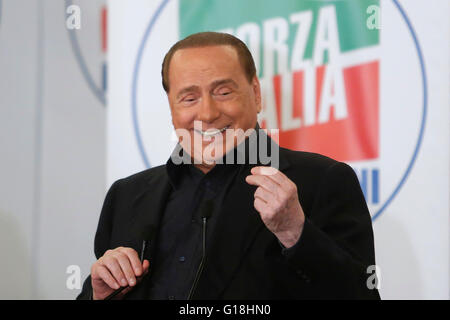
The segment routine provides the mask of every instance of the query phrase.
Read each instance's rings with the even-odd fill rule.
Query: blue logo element
[[[398,0],[393,0],[393,2],[400,12],[404,20],[407,25],[411,35],[412,36],[420,64],[422,78],[423,96],[422,118],[420,128],[419,134],[413,154],[413,155],[400,181],[396,187],[393,192],[384,203],[373,216],[372,219],[373,220],[377,219],[392,201],[399,192],[403,186],[406,180],[410,173],[415,162],[422,142],[425,129],[427,110],[428,99],[427,80],[424,61],[422,51],[417,38],[416,34],[412,25],[408,17],[403,9],[398,2]]]
[[[136,139],[141,156],[143,161],[146,168],[150,168],[151,166],[146,153],[145,148],[142,141],[139,127],[139,123],[137,115],[137,105],[136,101],[137,93],[137,84],[139,76],[140,66],[142,59],[143,52],[148,38],[158,18],[169,1],[170,0],[163,0],[153,15],[147,28],[144,34],[143,38],[139,47],[134,69],[133,73],[132,88],[131,87],[132,93],[131,92],[132,102],[131,100],[132,108],[132,113],[133,125]]]
[[[67,28],[68,33],[72,49],[75,55],[78,64],[83,76],[89,87],[92,92],[103,105],[106,106],[106,96],[104,88],[101,88],[97,86],[88,68],[80,47],[80,45],[76,34],[76,30],[73,29],[71,30]],[[73,4],[73,0],[65,0],[65,9]],[[102,72],[105,73],[106,71],[105,67],[103,66]],[[66,14],[66,12],[63,13]]]

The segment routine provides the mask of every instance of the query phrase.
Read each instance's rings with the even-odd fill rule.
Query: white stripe
[[[380,56],[380,48],[379,44],[374,46],[366,47],[359,49],[354,50],[340,54],[338,63],[343,67],[346,68],[371,62],[379,60]]]
[[[337,59],[333,61],[329,61],[327,65],[332,64],[339,67],[346,68],[360,65],[379,60],[380,58],[380,45],[375,45],[373,46],[366,47],[359,49],[357,49],[343,53],[340,53]],[[304,71],[306,67],[312,63],[312,59],[308,60],[304,60],[302,64],[296,69],[291,72]]]

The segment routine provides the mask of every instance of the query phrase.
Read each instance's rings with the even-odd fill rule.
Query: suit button
[[[299,275],[303,275],[303,274],[302,270],[296,270],[296,273]]]
[[[171,296],[168,297],[169,300],[174,300],[175,298],[175,297],[171,295]]]
[[[180,256],[179,258],[179,262],[184,262],[185,261],[185,257],[184,256]]]

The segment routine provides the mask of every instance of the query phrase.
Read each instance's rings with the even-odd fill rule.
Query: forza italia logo
[[[182,0],[180,4],[181,38],[201,29],[223,31],[233,34],[246,42],[251,51],[256,63],[263,90],[263,111],[259,119],[262,126],[269,129],[280,129],[280,142],[282,146],[290,149],[317,152],[342,161],[357,161],[375,159],[379,156],[379,58],[377,52],[379,41],[379,31],[366,29],[366,7],[378,4],[378,1],[357,1],[350,6],[344,1],[306,1],[288,5],[266,0],[257,15],[249,9],[258,1],[242,3],[235,1],[216,3],[206,1],[194,1],[197,10],[192,10],[192,1]],[[221,14],[215,15],[215,12],[238,12],[242,14],[233,20]],[[199,28],[197,21],[205,21]],[[204,19],[206,11],[211,14]],[[189,11],[196,14],[182,14]]]

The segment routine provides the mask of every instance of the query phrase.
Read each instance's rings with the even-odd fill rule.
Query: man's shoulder
[[[119,179],[115,181],[112,187],[123,189],[138,189],[142,188],[146,186],[155,179],[163,177],[167,174],[166,165],[160,165],[155,167],[154,167],[138,172],[126,177]]]
[[[295,169],[302,170],[317,170],[322,171],[334,166],[341,162],[321,154],[311,152],[301,151],[297,151],[284,148],[280,148],[280,157],[284,157],[288,164]]]
[[[311,152],[288,150],[290,149],[280,148],[280,158],[283,157],[288,164],[289,175],[295,180],[302,181],[302,183],[309,182],[316,184],[326,178],[328,182],[326,183],[332,183],[346,180],[350,180],[356,183],[357,181],[357,177],[355,172],[352,167],[344,162],[341,162],[321,154]]]
[[[146,180],[166,174],[166,165],[164,164],[165,165],[161,165],[150,168],[133,174],[129,176],[122,179],[120,179],[128,182],[132,182],[137,181]]]

